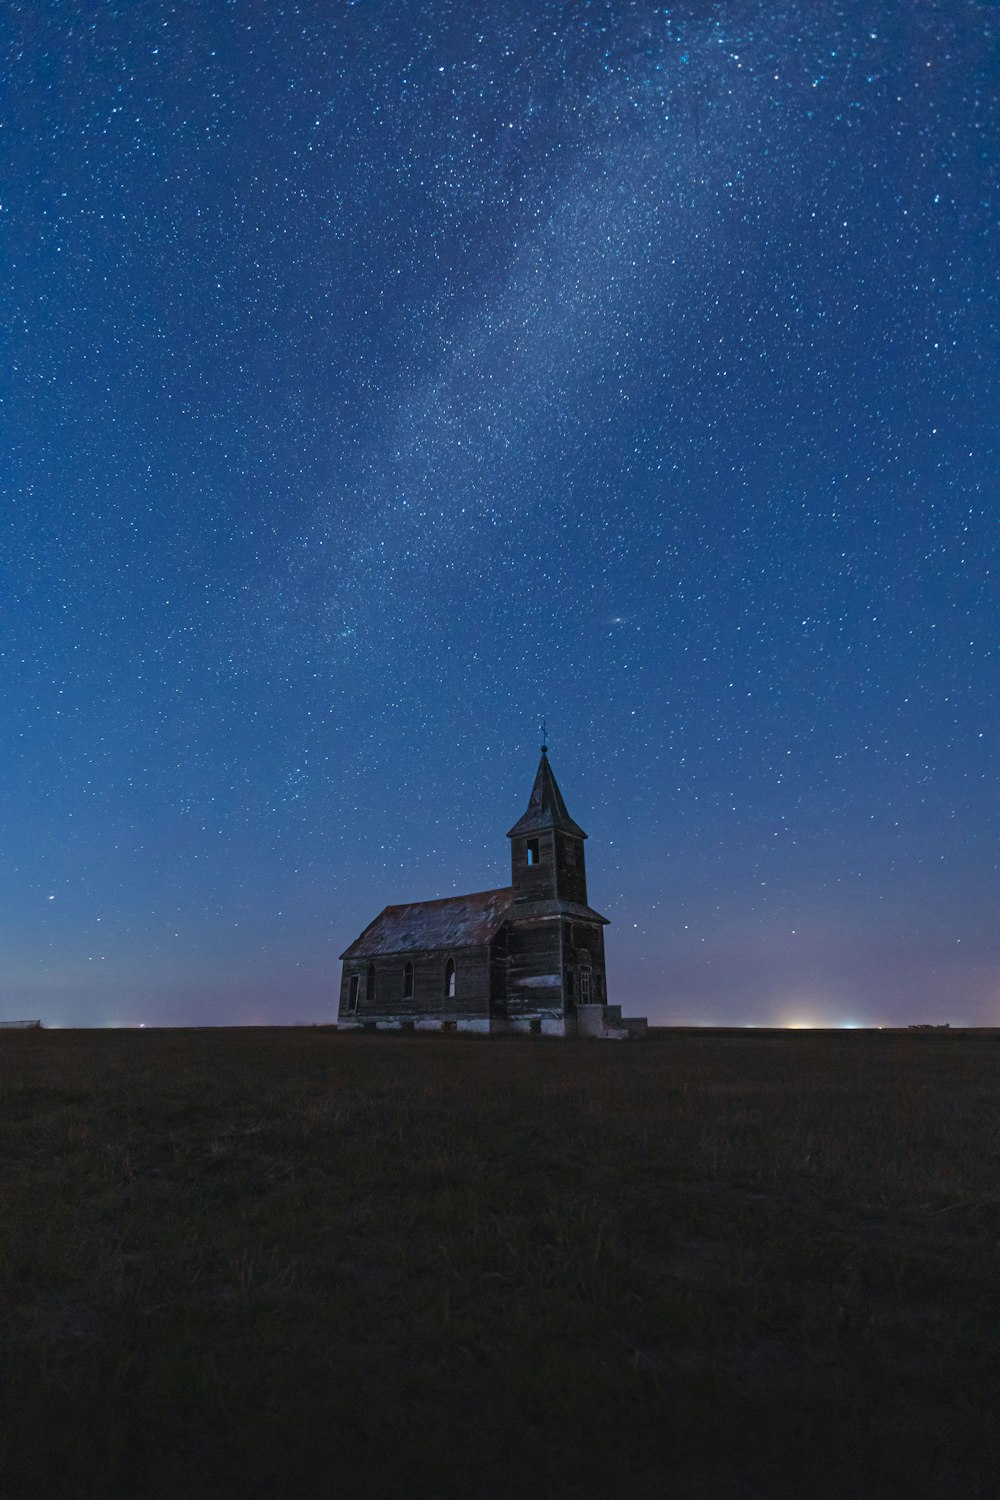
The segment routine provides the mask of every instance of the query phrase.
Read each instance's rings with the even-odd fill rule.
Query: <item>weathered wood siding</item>
[[[512,875],[512,888],[515,901],[534,901],[550,899],[555,895],[555,834],[551,831],[544,831],[533,835],[514,837],[511,841]],[[538,863],[528,864],[528,842],[536,842],[538,846]]]
[[[504,926],[496,936],[491,947],[489,964],[490,982],[490,1016],[500,1018],[507,1016],[508,972],[508,929]]]
[[[561,924],[558,918],[511,921],[508,928],[508,989],[507,1012],[510,1018],[563,1008],[561,941]]]
[[[512,858],[512,885],[515,901],[530,901],[560,899],[583,905],[588,904],[583,840],[559,831],[548,830],[529,835],[515,837],[511,840]],[[539,859],[535,864],[528,864],[528,842],[537,842]]]
[[[440,949],[416,953],[405,953],[350,960],[343,964],[339,1012],[341,1019],[364,1021],[390,1018],[449,1017],[489,1017],[491,983],[489,946],[451,950]],[[454,960],[456,972],[456,992],[453,999],[446,995],[446,967],[449,959]],[[349,1011],[350,978],[356,974],[360,982],[357,1012]],[[413,996],[404,997],[404,971],[407,960],[414,964]],[[373,965],[375,972],[375,995],[369,995],[369,970]]]
[[[556,878],[556,894],[561,899],[581,905],[588,904],[583,840],[558,831],[555,836]]]
[[[589,967],[592,975],[592,1000],[598,1004],[607,1000],[604,936],[603,927],[599,924],[566,919],[563,925],[563,953],[564,971],[574,974],[573,995],[575,1002],[580,1000],[579,973],[585,967]]]

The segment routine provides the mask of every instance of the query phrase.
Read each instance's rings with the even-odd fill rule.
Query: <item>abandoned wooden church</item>
[[[563,1036],[583,1035],[622,1039],[646,1034],[646,1020],[622,1019],[620,1007],[607,1002],[603,929],[608,921],[588,905],[584,849],[585,832],[569,815],[544,747],[526,812],[510,831],[512,870],[511,886],[467,895],[387,907],[344,952],[338,1024],[342,1030],[444,1030],[485,1033],[524,1032]]]

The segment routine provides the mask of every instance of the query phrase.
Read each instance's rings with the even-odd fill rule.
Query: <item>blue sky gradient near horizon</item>
[[[460,3],[14,0],[0,22],[6,115],[0,141],[3,362],[0,488],[0,1015],[71,1025],[329,1021],[335,1014],[340,952],[383,905],[507,883],[507,830],[524,809],[547,716],[553,766],[572,814],[586,829],[591,902],[608,916],[609,997],[661,1023],[1000,1024],[997,900],[997,223],[1000,140],[1000,10],[994,3],[834,4]]]

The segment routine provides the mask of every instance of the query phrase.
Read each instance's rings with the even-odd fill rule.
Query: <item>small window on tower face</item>
[[[576,847],[574,841],[568,841],[565,846],[565,853],[566,863],[568,867],[575,867],[577,862]]]
[[[536,839],[528,839],[526,847],[526,861],[528,865],[534,865],[538,863],[539,859],[539,841]]]

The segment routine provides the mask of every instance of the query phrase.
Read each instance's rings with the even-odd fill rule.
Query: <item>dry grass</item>
[[[359,1497],[440,1500],[545,1495],[657,1500],[777,1500],[783,1496],[990,1500],[1000,1492],[998,1303],[1000,1036],[898,1034],[658,1035],[646,1046],[515,1039],[341,1037],[321,1030],[9,1034],[0,1039],[0,1308],[3,1318],[0,1491],[13,1497]]]

